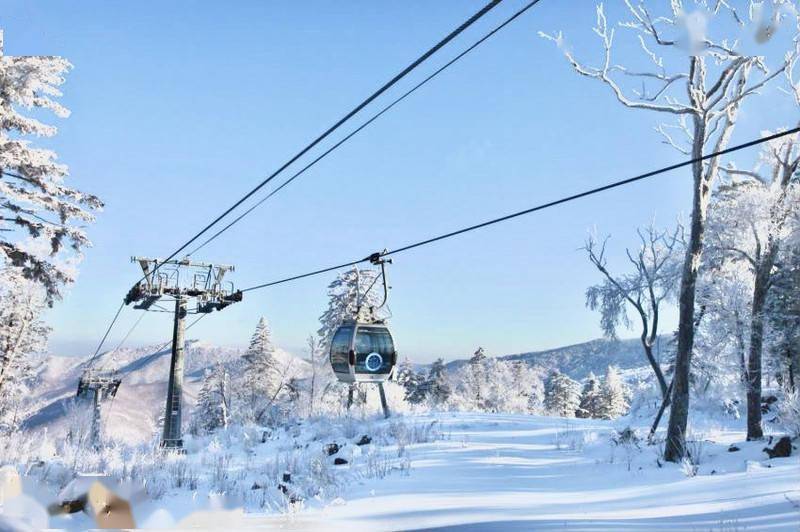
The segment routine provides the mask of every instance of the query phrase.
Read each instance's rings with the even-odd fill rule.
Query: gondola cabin
[[[380,383],[389,379],[397,360],[397,354],[392,336],[387,326],[382,323],[368,323],[352,321],[345,321],[336,331],[331,342],[330,357],[330,363],[335,374],[340,381],[349,383],[364,382]]]

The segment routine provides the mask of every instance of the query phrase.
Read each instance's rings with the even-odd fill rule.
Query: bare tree
[[[723,260],[738,261],[745,265],[753,277],[753,287],[750,302],[749,347],[746,367],[748,440],[764,438],[761,423],[762,358],[764,340],[765,310],[768,293],[773,283],[776,263],[782,242],[787,235],[788,224],[799,200],[797,171],[800,166],[800,148],[797,134],[770,142],[764,149],[758,166],[752,170],[739,170],[732,166],[723,169],[732,178],[720,187],[715,196],[715,209],[710,219],[710,245],[717,249]],[[762,166],[767,166],[767,172],[759,171]]]
[[[561,33],[540,35],[557,43],[577,74],[605,83],[620,103],[628,108],[658,112],[676,118],[676,123],[659,125],[656,129],[667,144],[697,160],[692,166],[692,213],[678,299],[679,315],[675,369],[665,459],[675,463],[686,455],[685,439],[689,407],[689,378],[694,339],[696,280],[701,259],[709,198],[720,167],[719,157],[700,161],[705,154],[725,149],[729,144],[742,103],[786,69],[797,52],[793,50],[771,71],[763,57],[746,55],[738,51],[736,39],[713,39],[705,29],[710,21],[721,22],[722,15],[730,15],[730,24],[745,28],[757,11],[752,8],[744,18],[726,0],[694,2],[697,11],[689,13],[684,9],[682,0],[669,0],[665,13],[654,16],[643,0],[624,0],[628,19],[619,24],[622,29],[633,32],[650,67],[646,70],[631,69],[611,61],[615,29],[609,26],[602,4],[597,7],[597,23],[594,31],[599,38],[604,52],[601,67],[591,67],[580,63],[565,44]],[[636,82],[629,88],[622,87],[621,80]],[[677,132],[685,137],[685,142],[679,142],[673,135]],[[672,69],[679,62],[686,67]]]
[[[660,231],[651,224],[644,229],[636,229],[641,243],[637,250],[626,249],[626,255],[633,268],[633,272],[622,275],[614,275],[609,271],[605,254],[608,237],[599,245],[593,236],[589,238],[584,248],[590,261],[605,278],[602,283],[589,287],[586,292],[586,305],[593,310],[599,309],[601,313],[601,326],[608,337],[615,338],[619,325],[628,327],[632,325],[626,311],[626,305],[632,308],[639,317],[641,329],[640,339],[646,357],[657,379],[663,398],[667,396],[668,386],[659,363],[652,350],[657,340],[661,304],[674,293],[680,274],[679,261],[675,258],[684,249],[683,228],[680,224],[673,232]]]

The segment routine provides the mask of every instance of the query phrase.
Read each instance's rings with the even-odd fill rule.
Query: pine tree
[[[469,369],[465,379],[465,383],[470,393],[470,400],[478,410],[485,410],[487,406],[487,389],[488,385],[487,378],[487,358],[485,351],[482,347],[478,347],[469,361],[468,367]]]
[[[625,384],[623,383],[615,366],[609,366],[607,370],[606,375],[601,387],[599,410],[596,417],[603,419],[614,419],[622,415],[627,411],[628,405],[626,397],[627,393]]]
[[[424,384],[426,391],[426,398],[435,406],[441,406],[446,404],[450,398],[452,391],[447,379],[446,371],[443,359],[439,357],[432,365],[429,371],[428,376]]]
[[[407,357],[399,364],[396,375],[395,380],[404,390],[404,399],[411,404],[419,404],[425,399],[424,386],[424,380],[413,368]]]
[[[95,219],[90,210],[99,210],[104,205],[97,197],[66,187],[63,182],[68,173],[67,166],[56,162],[56,153],[48,149],[34,148],[26,137],[53,137],[57,131],[55,127],[21,114],[20,109],[43,109],[51,111],[60,118],[66,118],[70,112],[53,98],[61,95],[59,88],[72,64],[63,58],[51,56],[24,56],[14,57],[3,55],[3,35],[0,29],[0,173],[0,222],[4,222],[0,237],[0,257],[5,264],[18,268],[23,276],[45,287],[45,295],[48,305],[59,296],[61,286],[74,279],[74,265],[63,259],[77,257],[83,247],[90,244],[83,227]],[[36,241],[31,246],[28,236]]]
[[[213,368],[206,370],[200,391],[198,395],[196,408],[192,425],[195,433],[208,433],[220,428],[225,428],[229,425],[231,406],[230,377],[226,367],[222,364],[216,364]]]
[[[321,325],[318,334],[323,352],[327,352],[330,348],[330,343],[335,332],[342,322],[348,319],[354,319],[359,302],[361,306],[358,318],[364,320],[372,316],[371,309],[379,306],[382,300],[382,296],[377,289],[368,290],[379,274],[371,270],[361,270],[355,267],[353,269],[338,275],[336,279],[328,285],[328,307],[319,319]]]
[[[555,369],[548,379],[545,389],[545,409],[552,414],[561,417],[575,417],[575,415],[580,403],[580,385],[566,375]]]
[[[582,418],[597,418],[600,410],[601,394],[601,388],[599,380],[591,371],[582,390],[580,403],[575,417]]]
[[[273,403],[281,390],[283,384],[282,380],[283,376],[275,356],[275,350],[271,341],[271,333],[266,320],[262,317],[259,321],[248,348],[243,356],[244,368],[242,390],[255,421],[261,421],[267,410]]]

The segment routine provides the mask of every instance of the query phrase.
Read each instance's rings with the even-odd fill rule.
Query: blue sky
[[[108,206],[88,232],[95,246],[87,251],[78,281],[50,314],[53,351],[76,355],[89,353],[138,272],[131,255],[165,256],[408,63],[481,6],[477,1],[333,2],[35,2],[3,0],[0,17],[8,55],[52,54],[66,56],[75,66],[62,90],[72,117],[57,121],[59,136],[40,143],[54,148],[71,169],[71,185],[99,195]],[[243,287],[332,264],[432,236],[682,159],[651,130],[660,116],[627,110],[615,102],[605,86],[575,75],[552,44],[539,38],[536,31],[562,29],[580,56],[597,59],[593,3],[544,1],[306,174],[195,258],[237,265],[231,279]],[[611,234],[611,266],[623,264],[625,246],[635,244],[635,227],[655,218],[665,226],[689,208],[689,173],[684,170],[400,255],[391,268],[393,324],[401,352],[419,361],[462,355],[481,345],[496,355],[571,344],[600,336],[598,315],[584,308],[584,290],[599,277],[579,250],[590,228]],[[299,352],[325,306],[325,288],[331,277],[321,276],[246,295],[245,301],[204,320],[189,336],[220,344],[245,344],[261,314],[271,320],[277,344]],[[745,109],[733,142],[743,142],[764,130],[796,121],[796,110],[772,88]],[[524,4],[508,0],[380,101],[399,94]],[[129,342],[136,344],[163,340],[171,334],[168,316],[147,315]],[[109,340],[112,347],[136,319],[137,313],[127,309]],[[675,312],[669,311],[663,330],[675,326]]]

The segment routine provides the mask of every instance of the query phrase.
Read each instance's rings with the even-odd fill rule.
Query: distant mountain
[[[600,375],[604,374],[609,365],[614,365],[623,370],[637,369],[648,364],[640,340],[637,338],[620,340],[597,339],[578,344],[546,350],[501,356],[496,357],[503,360],[523,361],[530,365],[546,370],[557,369],[575,379],[583,379],[591,372]],[[663,364],[674,350],[669,336],[664,335],[659,337],[654,351]],[[456,370],[468,362],[468,358],[451,361],[447,365],[448,370]]]
[[[115,370],[123,380],[115,398],[104,406],[103,426],[110,437],[136,442],[148,441],[153,436],[164,408],[170,359],[170,347],[154,346],[123,348],[116,352],[107,352],[98,357],[93,367],[100,370]],[[59,432],[72,422],[70,418],[75,415],[74,401],[80,376],[88,366],[88,360],[77,361],[72,357],[49,356],[42,364],[35,391],[35,402],[23,426],[29,429],[43,429]],[[191,339],[186,344],[184,394],[186,422],[190,419],[205,370],[218,363],[231,364],[242,354],[242,349],[216,346]],[[287,368],[290,375],[301,375],[307,371],[308,363],[281,349],[277,349],[277,359]]]

